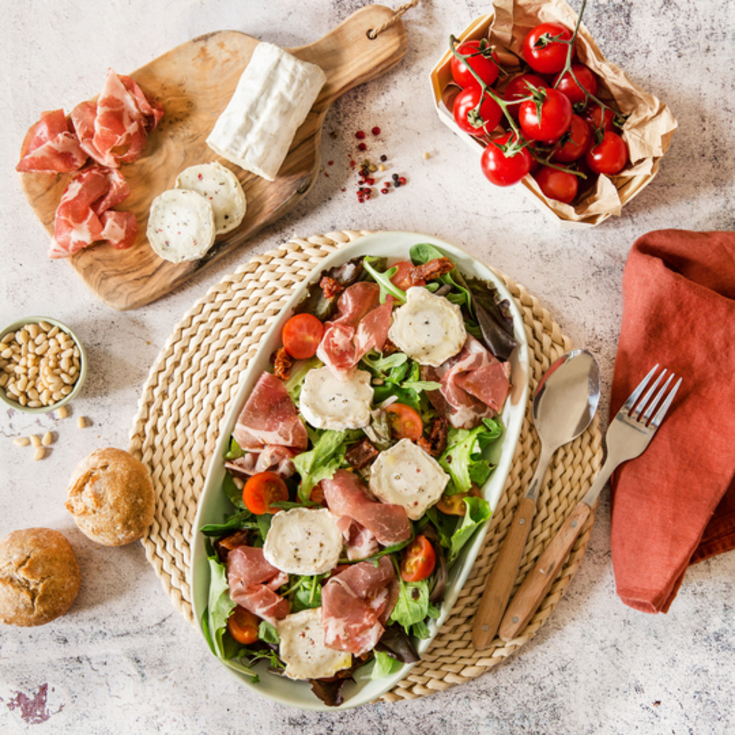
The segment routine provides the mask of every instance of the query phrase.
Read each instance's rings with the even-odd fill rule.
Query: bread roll
[[[0,541],[0,622],[11,625],[24,626],[35,626],[45,624],[66,612],[75,600],[79,590],[81,579],[80,570],[74,551],[64,536],[57,531],[44,528],[31,528],[12,532]]]
[[[106,546],[120,546],[136,540],[143,536],[153,520],[155,501],[153,486],[149,472],[143,464],[124,450],[108,448],[95,451],[79,463],[75,469],[68,490],[68,500],[65,504],[81,531],[93,541]]]

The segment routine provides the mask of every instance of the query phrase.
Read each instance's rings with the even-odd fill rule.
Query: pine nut
[[[59,389],[58,391],[54,391],[52,394],[52,398],[54,401],[58,401],[62,399],[63,395]]]
[[[78,416],[77,424],[78,428],[82,429],[86,428],[87,424],[86,418],[82,416]]]
[[[46,451],[42,446],[39,446],[36,450],[33,457],[34,461],[38,461],[44,458]]]
[[[8,347],[6,347],[1,354],[4,359],[8,359],[12,357],[13,353],[11,349]]]
[[[68,410],[65,406],[61,406],[58,410],[58,414],[57,414],[59,419],[63,419],[67,417],[68,415]]]
[[[0,387],[4,387],[7,383],[8,379],[8,374],[3,372],[0,376]]]
[[[27,326],[31,338],[35,340],[35,339],[38,335],[40,330],[39,329],[38,325],[34,323],[32,323]]]
[[[38,408],[42,406],[43,404],[38,400],[29,400],[27,404],[29,408]]]
[[[72,392],[74,386],[66,385],[59,389],[63,396],[67,396],[68,395]]]
[[[43,321],[39,322],[39,324],[40,328],[45,332],[47,332],[52,329],[52,325],[47,322]]]
[[[68,357],[64,357],[61,361],[60,366],[62,370],[68,373],[69,369],[70,369],[72,364],[70,358]]]
[[[30,441],[33,447],[37,448],[41,446],[41,439],[36,435],[31,435],[30,437]]]
[[[19,437],[13,440],[16,447],[24,447],[29,445],[31,440],[27,437]]]
[[[53,437],[50,431],[47,431],[44,435],[42,439],[42,445],[47,446],[49,446],[53,441]]]
[[[26,406],[28,401],[27,397],[24,393],[20,393],[18,397],[18,403],[22,406]]]
[[[26,344],[28,341],[29,337],[28,332],[24,329],[23,328],[16,336],[16,340],[22,344]]]
[[[53,326],[51,330],[50,330],[48,334],[50,338],[52,338],[56,336],[59,332],[60,331],[58,326]]]

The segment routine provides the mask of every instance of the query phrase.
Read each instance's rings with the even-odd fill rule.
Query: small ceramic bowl
[[[12,394],[7,394],[4,386],[0,388],[0,399],[9,406],[14,409],[25,413],[38,414],[46,413],[57,409],[67,404],[78,395],[86,378],[87,360],[84,349],[79,339],[70,328],[63,323],[52,318],[40,316],[32,316],[19,319],[3,328],[0,332],[0,343],[6,334],[16,332],[30,324],[44,322],[64,332],[71,337],[79,351],[79,372],[76,382],[72,384],[71,392],[57,401],[49,405],[37,407],[22,406],[19,402],[13,399]],[[3,371],[0,367],[0,375]]]

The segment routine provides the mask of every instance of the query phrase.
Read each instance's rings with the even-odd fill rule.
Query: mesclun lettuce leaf
[[[514,337],[513,322],[509,302],[500,298],[496,288],[487,282],[479,279],[468,279],[466,283],[472,295],[475,306],[475,316],[481,331],[481,338],[487,348],[500,360],[508,360],[517,344]]]
[[[479,486],[484,484],[493,469],[490,464],[483,456],[483,451],[492,442],[499,438],[502,432],[502,428],[498,422],[492,419],[484,419],[480,426],[471,430],[453,428],[449,430],[447,448],[439,458],[439,462],[443,468],[450,476],[450,484],[445,492],[449,495],[456,493],[468,493],[474,483]]]
[[[400,587],[398,598],[388,622],[395,622],[403,626],[407,633],[412,634],[421,639],[429,637],[430,633],[424,621],[428,617],[436,618],[439,614],[438,609],[430,603],[429,579],[416,582],[403,582],[399,573],[397,577]]]
[[[346,449],[345,442],[348,434],[343,431],[325,430],[318,437],[314,443],[312,450],[300,454],[294,458],[294,465],[301,478],[298,494],[302,502],[308,501],[312,490],[321,480],[331,478],[341,465]]]
[[[236,485],[232,476],[227,472],[223,481],[222,490],[235,507],[241,510],[247,510],[243,499],[242,492]]]
[[[291,598],[292,605],[292,612],[299,612],[306,609],[319,608],[321,605],[322,582],[330,576],[330,572],[322,575],[304,576],[298,577],[296,581],[284,595]]]
[[[228,587],[226,568],[219,560],[216,554],[208,555],[210,571],[210,584],[207,611],[207,627],[210,637],[208,642],[214,654],[220,658],[227,658],[223,637],[227,630],[227,621],[232,611],[235,607],[235,603],[231,600]]]
[[[300,398],[300,393],[305,377],[310,370],[322,367],[323,363],[317,357],[313,357],[306,360],[296,362],[292,368],[289,378],[284,382],[284,386],[292,400],[297,405]]]
[[[245,455],[246,452],[239,445],[236,440],[232,436],[228,450],[223,457],[227,460],[232,460],[240,458]]]
[[[464,545],[465,545],[477,528],[491,518],[492,514],[489,504],[484,498],[466,497],[463,499],[466,506],[466,513],[462,518],[461,522],[451,537],[449,551],[446,559],[449,566],[455,561]]]
[[[379,679],[397,672],[403,664],[388,653],[376,650],[374,651],[374,665],[370,677],[372,680]]]
[[[275,644],[280,644],[280,637],[275,627],[270,623],[264,620],[259,623],[258,638],[266,643]]]

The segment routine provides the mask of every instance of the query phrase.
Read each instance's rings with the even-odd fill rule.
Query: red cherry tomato
[[[262,472],[251,476],[245,484],[243,490],[243,500],[248,510],[257,515],[262,515],[266,513],[275,513],[280,509],[272,507],[273,502],[288,501],[288,491],[285,481],[277,474],[273,472]]]
[[[578,186],[577,177],[573,174],[555,169],[543,165],[535,175],[536,180],[545,196],[549,198],[569,204],[576,197]]]
[[[598,84],[597,79],[594,73],[586,66],[579,64],[573,64],[571,67],[571,72],[566,72],[560,79],[558,75],[553,86],[559,91],[568,97],[572,104],[585,102],[587,98],[584,90],[593,95],[597,94]],[[572,72],[578,81],[576,83],[572,76]]]
[[[596,103],[592,103],[584,112],[585,118],[589,123],[593,130],[600,130],[616,132],[616,127],[614,124],[614,114],[612,110],[603,108]]]
[[[241,606],[237,605],[228,619],[227,624],[228,631],[236,641],[247,646],[254,643],[258,640],[258,632],[260,619],[250,611]]]
[[[592,139],[592,132],[588,124],[584,119],[577,115],[573,115],[571,124],[568,130],[561,138],[562,144],[552,155],[552,161],[566,163],[574,161],[582,157],[588,148]]]
[[[525,39],[523,55],[525,60],[534,71],[544,74],[559,73],[565,65],[569,46],[561,41],[570,41],[573,34],[570,30],[558,23],[542,23],[531,30]]]
[[[436,554],[433,547],[426,537],[422,535],[418,535],[404,551],[400,569],[401,577],[404,582],[418,582],[428,578],[434,571],[436,564]]]
[[[593,143],[585,155],[585,160],[590,169],[596,174],[614,175],[620,172],[628,162],[628,152],[626,144],[620,136],[613,132],[606,131],[600,143]]]
[[[529,172],[533,158],[527,149],[523,147],[512,154],[504,152],[500,146],[506,145],[515,135],[511,131],[488,144],[481,155],[481,164],[484,175],[494,184],[498,186],[509,186],[518,182]]]
[[[453,55],[450,66],[453,79],[461,88],[480,87],[479,83],[468,67],[475,71],[485,84],[489,86],[496,81],[499,71],[495,54],[490,57],[479,55],[481,42],[477,40],[472,40],[461,43],[456,49],[462,55],[478,54],[467,60],[466,64]]]
[[[528,84],[538,88],[547,88],[550,86],[542,78],[534,74],[527,73],[517,76],[510,81],[503,94],[503,99],[507,102],[513,102],[530,96],[531,92],[529,88]],[[514,104],[509,107],[509,111],[517,121],[520,104]]]
[[[468,119],[468,115],[477,105],[482,95],[482,90],[478,87],[470,87],[460,92],[455,99],[453,107],[453,115],[457,125],[465,132],[477,136],[481,136],[493,130],[498,124],[502,116],[502,111],[498,104],[487,94],[480,107],[479,114],[483,124],[479,127],[474,127]]]
[[[542,92],[545,98],[540,107],[540,112],[534,100],[529,100],[521,103],[519,118],[520,125],[527,136],[536,140],[550,141],[555,140],[563,135],[571,124],[573,113],[572,105],[568,98],[559,91],[552,89],[547,89]]]
[[[282,341],[287,352],[296,359],[307,359],[315,355],[324,331],[323,325],[316,316],[304,313],[291,317],[285,324],[282,331]]]
[[[416,442],[422,436],[423,426],[420,415],[410,406],[400,403],[394,403],[385,408],[385,409],[391,429],[392,436],[398,439],[402,439],[406,438]]]
[[[412,286],[425,286],[426,282],[422,279],[409,279],[409,275],[414,268],[413,264],[408,261],[401,261],[394,264],[392,267],[397,267],[397,271],[390,279],[391,283],[400,289],[405,291]]]

